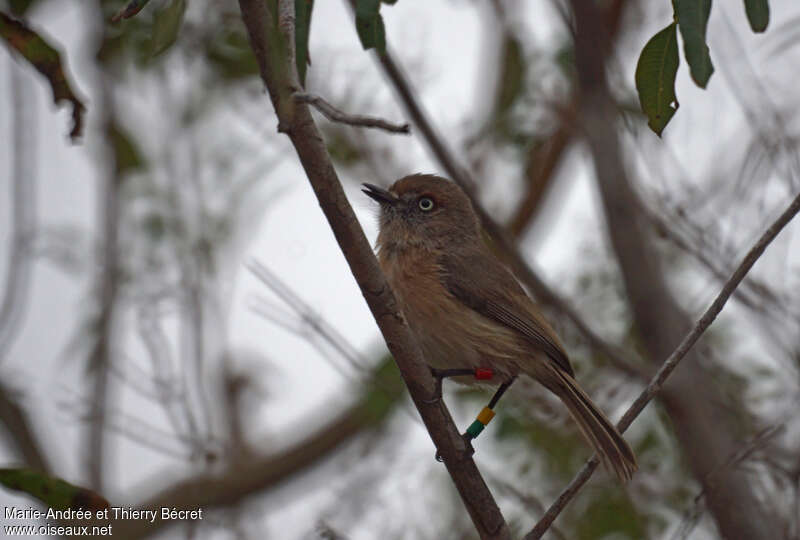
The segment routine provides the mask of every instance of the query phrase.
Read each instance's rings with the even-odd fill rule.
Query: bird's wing
[[[477,252],[466,255],[445,255],[440,258],[439,263],[442,270],[441,279],[444,286],[453,296],[473,310],[518,332],[544,353],[560,368],[572,376],[574,374],[568,358],[555,333],[541,315],[531,299],[527,295],[509,270],[488,252]]]

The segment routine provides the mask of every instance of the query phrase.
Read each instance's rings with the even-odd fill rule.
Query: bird
[[[567,354],[557,334],[511,272],[491,251],[483,239],[481,225],[468,196],[458,185],[440,176],[429,174],[412,174],[398,180],[388,189],[364,182],[362,192],[379,203],[379,231],[376,244],[378,261],[425,359],[437,380],[437,395],[441,398],[441,380],[449,377],[462,384],[486,384],[487,379],[502,381],[488,405],[463,435],[472,453],[471,441],[495,415],[493,409],[503,394],[520,375],[532,378],[558,397],[566,407],[585,439],[596,452],[604,466],[624,483],[630,479],[637,468],[634,452],[615,427],[578,384]]]

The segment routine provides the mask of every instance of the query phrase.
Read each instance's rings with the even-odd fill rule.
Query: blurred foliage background
[[[28,467],[91,488],[118,506],[195,505],[211,510],[204,521],[132,527],[129,536],[394,539],[474,538],[475,532],[412,406],[316,205],[289,142],[279,134],[236,3],[215,0],[153,0],[132,18],[111,23],[124,1],[0,0],[4,46],[0,58],[3,284],[0,296],[0,465]],[[597,335],[623,350],[633,366],[601,354],[556,304],[547,313],[564,338],[580,383],[611,417],[618,418],[665,355],[657,354],[636,305],[642,303],[614,245],[613,219],[605,219],[590,147],[582,138],[573,15],[567,3],[447,0],[424,6],[405,0],[380,8],[388,49],[404,67],[440,133],[476,178],[480,200],[517,241],[520,251]],[[789,0],[772,0],[766,33],[753,33],[753,2],[714,2],[706,35],[715,72],[703,91],[679,68],[675,85],[681,108],[657,138],[640,108],[633,73],[648,39],[673,20],[671,2],[597,1],[611,46],[603,62],[617,117],[611,128],[638,205],[619,210],[641,217],[652,259],[680,313],[690,322],[706,307],[755,238],[800,189],[795,68],[800,60],[799,8]],[[700,388],[677,381],[668,401],[653,404],[628,432],[641,470],[624,489],[604,473],[597,474],[548,533],[555,539],[717,538],[727,517],[705,497],[719,479],[735,473],[781,538],[800,539],[800,261],[795,223],[769,250],[681,371]],[[499,406],[497,418],[477,442],[477,461],[517,538],[528,531],[589,454],[561,404],[534,384],[522,384]],[[400,120],[406,114],[356,32],[356,17],[346,3],[317,2],[311,17],[306,88],[346,111]],[[374,217],[356,189],[362,180],[385,185],[408,173],[441,169],[416,131],[409,137],[331,123],[319,117],[328,149],[369,235],[375,235]],[[700,406],[725,428],[725,457],[704,470],[686,435]],[[489,394],[445,384],[447,401],[459,425],[467,425]],[[0,490],[2,505],[31,505],[23,496]],[[14,25],[23,20],[34,36]]]

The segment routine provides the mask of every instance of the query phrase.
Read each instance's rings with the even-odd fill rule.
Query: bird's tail
[[[626,483],[637,469],[636,458],[631,448],[614,426],[578,385],[576,381],[567,373],[555,366],[548,366],[550,375],[544,385],[558,396],[569,410],[570,414],[577,423],[582,435],[596,452],[607,470],[614,472],[621,482]]]

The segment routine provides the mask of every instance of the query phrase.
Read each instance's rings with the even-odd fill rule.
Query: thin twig
[[[299,318],[300,328],[292,328],[283,326],[288,330],[301,334],[306,328],[310,329],[312,334],[317,334],[335,350],[340,356],[346,360],[353,371],[360,372],[367,372],[367,363],[360,356],[356,348],[339,332],[308,304],[304,301],[285,283],[265,265],[256,259],[252,259],[244,265],[252,274],[271,290],[284,302],[293,309]],[[261,310],[261,314],[268,315]]]
[[[402,124],[395,124],[379,118],[361,115],[354,115],[348,114],[334,107],[320,96],[314,94],[302,92],[297,92],[293,94],[293,99],[299,103],[305,103],[311,105],[326,117],[328,120],[353,126],[382,129],[388,132],[410,134],[410,127],[408,123]]]
[[[676,349],[662,365],[649,384],[627,411],[617,425],[620,432],[624,432],[658,392],[667,378],[722,310],[728,299],[767,247],[779,233],[800,210],[800,195],[799,193],[788,207],[757,241],[725,284],[719,294]],[[533,540],[541,538],[555,519],[588,479],[597,467],[598,461],[596,457],[592,457],[570,483],[524,540]]]
[[[141,303],[137,310],[137,329],[145,350],[153,367],[153,384],[157,401],[164,409],[165,414],[176,433],[186,433],[193,440],[198,441],[200,437],[196,419],[190,408],[180,406],[185,403],[185,381],[174,373],[169,342],[160,322],[158,311],[154,308],[155,300],[151,298],[147,301]],[[135,364],[128,362],[126,369]]]
[[[365,385],[366,377],[374,370],[351,343],[293,290],[265,265],[255,258],[244,264],[248,270],[286,304],[293,313],[289,313],[281,306],[262,298],[255,298],[256,302],[251,307],[254,312],[283,329],[304,339],[344,377],[357,386]],[[390,397],[395,391],[392,383],[378,379],[371,383],[377,390]],[[421,425],[419,417],[411,404],[400,409],[414,421]],[[345,360],[345,364],[334,362],[332,351]]]

